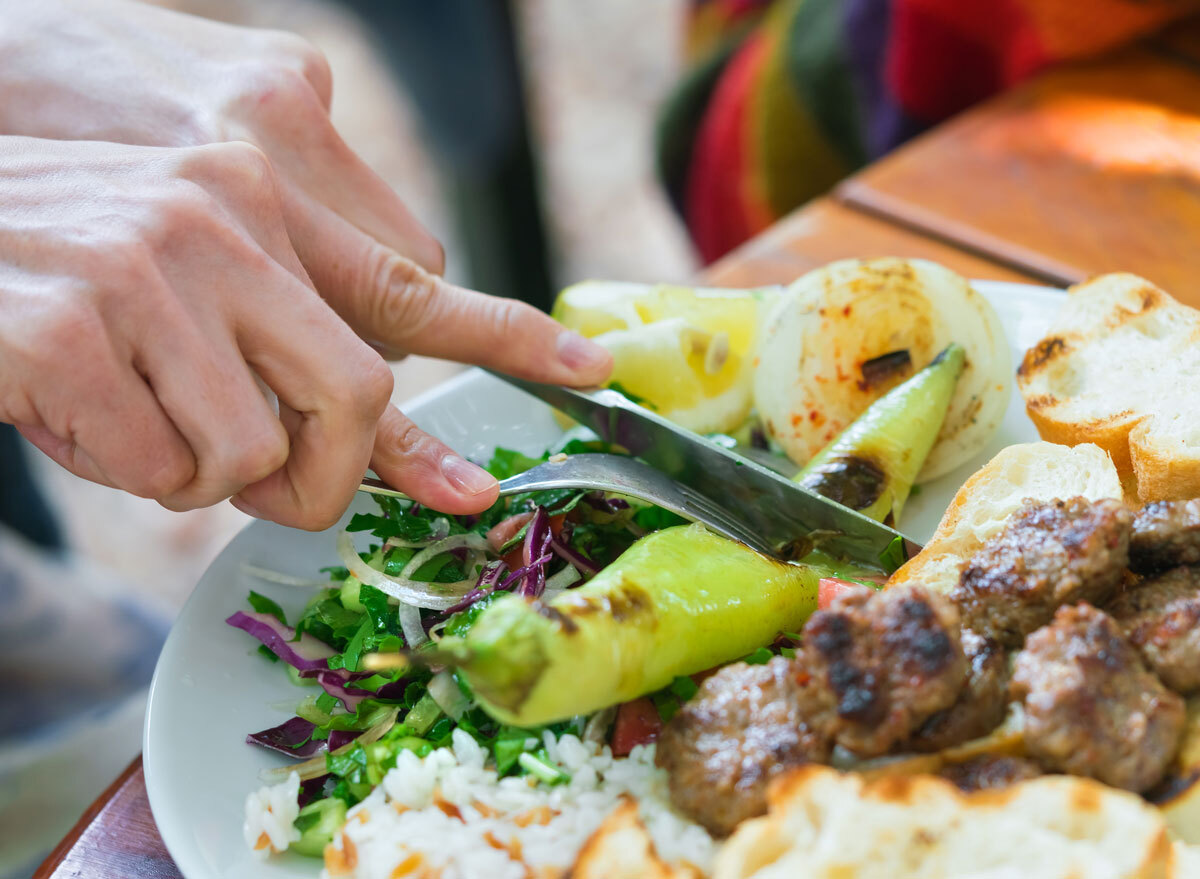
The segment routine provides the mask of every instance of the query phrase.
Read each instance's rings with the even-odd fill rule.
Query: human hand
[[[457,288],[436,277],[442,266],[441,246],[416,222],[396,195],[341,141],[328,116],[331,89],[329,69],[319,51],[292,34],[234,27],[121,0],[49,0],[36,4],[0,0],[6,24],[0,30],[0,132],[46,137],[171,146],[242,140],[258,146],[271,162],[270,175],[284,230],[299,266],[288,266],[294,275],[307,277],[330,306],[362,337],[383,351],[447,357],[549,382],[593,385],[605,379],[612,363],[607,354],[526,305]],[[450,512],[470,512],[486,507],[495,497],[495,481],[419,431],[393,407],[379,421],[373,466],[381,476],[424,502]],[[296,524],[278,504],[258,505],[241,495],[238,505],[256,514]],[[321,515],[305,518],[311,528],[329,518],[331,507],[323,502]]]
[[[80,476],[159,500],[172,510],[207,505],[231,496],[247,512],[300,528],[325,528],[345,509],[379,439],[374,465],[381,476],[424,502],[455,512],[479,510],[495,500],[495,481],[416,428],[388,403],[393,379],[384,362],[316,294],[290,243],[273,168],[260,150],[243,142],[176,150],[0,137],[0,420],[16,424],[27,438],[60,464]],[[534,355],[571,336],[543,314],[529,321],[518,305],[453,288],[405,262],[392,310],[381,314],[404,322],[396,338],[454,319],[458,334],[438,333],[430,344],[451,356],[487,337],[489,322],[475,319],[492,309],[513,321],[514,349],[481,357],[513,372],[554,376],[550,380],[587,381],[587,369],[571,368],[571,344],[563,343],[563,357],[536,364]],[[280,400],[277,416],[255,383],[257,374]]]

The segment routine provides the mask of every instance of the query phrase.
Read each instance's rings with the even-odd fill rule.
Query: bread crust
[[[1132,274],[1109,274],[1070,288],[1067,300],[1045,337],[1027,351],[1018,370],[1018,385],[1025,401],[1027,414],[1044,440],[1069,445],[1092,443],[1108,452],[1130,493],[1142,502],[1200,497],[1200,428],[1176,425],[1180,418],[1193,419],[1196,369],[1200,362],[1200,312],[1184,305],[1148,281]]]

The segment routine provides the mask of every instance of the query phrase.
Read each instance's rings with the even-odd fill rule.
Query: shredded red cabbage
[[[593,508],[603,512],[614,514],[618,512],[629,508],[628,502],[621,498],[611,497],[606,496],[603,492],[595,491],[597,492],[590,492],[583,497],[583,501]]]
[[[553,552],[574,566],[582,573],[589,576],[597,574],[600,568],[577,551],[571,548],[568,543],[552,536],[550,546]]]
[[[246,741],[297,759],[307,759],[319,753],[325,746],[325,742],[312,739],[312,734],[315,729],[314,724],[300,717],[294,717],[276,726],[247,736]]]
[[[341,701],[346,710],[353,713],[362,700],[372,695],[372,691],[359,689],[352,690],[347,688],[341,678],[335,674],[326,672],[316,674],[316,679],[325,692]]]
[[[476,584],[475,588],[463,598],[460,602],[444,611],[441,615],[442,620],[466,609],[493,591],[500,587],[500,579],[508,570],[507,564],[500,559],[485,565]]]
[[[524,581],[515,591],[522,596],[534,598],[540,597],[545,588],[546,574],[546,565],[553,557],[550,548],[553,535],[550,525],[550,518],[544,507],[538,507],[528,527],[522,553],[524,564]]]
[[[330,777],[329,773],[315,778],[302,781],[300,787],[298,798],[298,804],[301,809],[314,800],[325,797],[325,790],[326,782]]]
[[[362,731],[350,730],[339,730],[335,729],[330,731],[328,741],[328,747],[330,751],[335,751],[362,735]]]
[[[257,639],[281,659],[300,671],[328,671],[328,658],[336,653],[332,647],[306,633],[302,634],[297,641],[295,630],[283,624],[274,616],[264,613],[237,611],[226,620],[227,624],[243,630]]]

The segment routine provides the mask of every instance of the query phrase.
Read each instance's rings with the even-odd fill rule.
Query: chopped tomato
[[[829,577],[831,578],[821,578],[819,582],[818,599],[818,608],[825,611],[835,599],[858,584],[843,579]]]
[[[549,527],[554,537],[559,537],[562,531],[567,517],[566,514],[560,514],[549,517]]]
[[[621,704],[618,709],[611,742],[612,753],[616,756],[623,757],[628,755],[635,746],[656,741],[661,731],[663,724],[656,708],[649,698],[643,697]]]
[[[530,512],[513,515],[499,522],[487,532],[486,538],[492,551],[498,551],[520,531],[534,515]]]

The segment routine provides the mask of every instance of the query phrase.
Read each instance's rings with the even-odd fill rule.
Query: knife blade
[[[580,390],[489,373],[543,401],[596,432],[604,440],[620,446],[667,475],[711,499],[751,527],[783,557],[794,556],[806,539],[828,553],[875,565],[898,538],[908,558],[920,551],[921,545],[897,531],[836,502],[808,490],[760,464],[673,423],[610,389]]]

